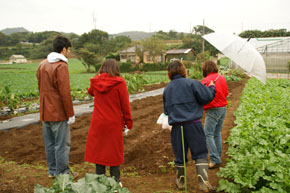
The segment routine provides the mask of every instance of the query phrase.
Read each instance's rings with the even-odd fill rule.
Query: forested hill
[[[150,32],[134,31],[126,31],[128,32],[123,32],[116,34],[111,35],[114,36],[127,36],[128,38],[128,36],[132,39],[130,40],[136,41],[145,39],[149,38],[155,34],[155,32]]]
[[[22,27],[19,27],[15,28],[7,28],[0,31],[6,35],[9,35],[13,33],[20,32],[30,32],[28,30]]]

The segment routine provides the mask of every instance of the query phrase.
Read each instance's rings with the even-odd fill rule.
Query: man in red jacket
[[[202,81],[207,87],[212,80],[215,84],[216,93],[215,98],[208,104],[203,106],[206,113],[205,124],[204,126],[207,144],[209,151],[210,161],[209,165],[209,169],[216,167],[221,163],[222,145],[221,132],[226,113],[226,105],[228,104],[226,99],[228,95],[228,89],[227,85],[226,80],[221,74],[218,74],[218,69],[216,64],[212,61],[205,61],[202,65],[203,76],[206,77]]]
[[[43,60],[39,65],[37,72],[38,86],[40,94],[40,121],[42,121],[43,129],[43,135],[45,144],[46,158],[47,160],[49,177],[52,178],[59,174],[65,174],[69,173],[69,163],[70,141],[70,128],[68,124],[74,123],[75,119],[70,88],[68,67],[67,63],[71,45],[70,41],[66,38],[58,35],[53,42],[53,52],[48,55],[47,59]]]

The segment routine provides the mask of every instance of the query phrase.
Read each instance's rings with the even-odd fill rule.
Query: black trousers
[[[187,157],[188,149],[190,149],[191,153],[192,160],[201,159],[207,159],[208,157],[208,151],[206,143],[206,139],[203,127],[202,126],[201,122],[196,122],[198,123],[188,123],[179,125],[175,125],[172,127],[171,134],[171,141],[172,147],[175,157],[175,164],[178,165],[183,165],[183,152],[182,143],[181,126],[183,126],[184,141],[185,155],[185,162],[189,161],[188,160]]]
[[[120,166],[110,166],[110,176],[116,178],[114,179],[118,182],[120,182]],[[105,174],[106,166],[102,165],[96,164],[96,174],[101,175],[101,174]]]

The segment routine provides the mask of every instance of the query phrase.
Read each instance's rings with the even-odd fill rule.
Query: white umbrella
[[[264,61],[262,57],[258,51],[246,40],[241,38],[238,36],[231,34],[210,33],[212,34],[209,34],[205,35],[202,37],[206,40],[220,51],[226,56],[230,58],[232,60],[244,70],[246,71],[251,75],[255,77],[259,80],[265,84],[266,82],[266,70]]]

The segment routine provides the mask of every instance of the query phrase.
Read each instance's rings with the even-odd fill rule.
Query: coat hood
[[[107,73],[103,73],[99,75],[98,75],[91,79],[90,78],[91,84],[91,86],[99,92],[101,93],[105,93],[109,91],[115,86],[125,81],[122,77],[117,77],[119,76],[112,77],[108,74]]]
[[[68,63],[68,59],[63,55],[59,53],[55,52],[51,52],[47,57],[48,62],[50,63],[54,63],[59,61],[63,61],[67,63]]]

